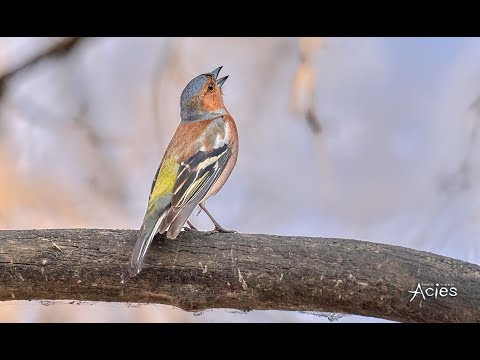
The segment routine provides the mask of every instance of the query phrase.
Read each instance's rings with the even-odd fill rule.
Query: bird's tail
[[[128,271],[131,278],[136,275],[141,271],[146,253],[153,239],[157,232],[161,222],[167,212],[167,208],[160,209],[162,210],[155,209],[146,212],[141,228],[140,228],[138,237],[128,266]]]

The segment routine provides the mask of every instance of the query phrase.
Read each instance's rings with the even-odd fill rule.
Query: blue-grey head
[[[217,116],[227,114],[222,96],[222,87],[228,77],[228,75],[219,79],[217,78],[223,66],[221,66],[209,73],[202,74],[192,79],[186,86],[181,95],[180,103],[181,111],[181,117],[182,121],[199,121],[213,118]]]

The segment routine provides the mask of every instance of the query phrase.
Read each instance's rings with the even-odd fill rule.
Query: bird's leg
[[[229,230],[224,228],[217,222],[206,208],[204,204],[205,203],[200,203],[199,205],[202,210],[203,210],[213,223],[215,226],[215,231],[219,232],[228,233],[233,233],[237,231],[233,230]]]
[[[186,224],[187,223],[191,230],[199,231],[198,230],[187,218]]]
[[[190,231],[192,230],[199,231],[188,219],[186,222],[188,226],[189,227],[185,226],[182,228],[186,231]]]

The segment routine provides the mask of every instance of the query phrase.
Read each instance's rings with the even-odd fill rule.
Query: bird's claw
[[[222,227],[215,227],[215,229],[208,231],[204,231],[203,234],[208,235],[210,235],[218,233],[235,233],[238,231],[226,229]]]
[[[215,227],[215,231],[222,233],[236,233],[237,231],[229,229],[226,229],[222,227]]]

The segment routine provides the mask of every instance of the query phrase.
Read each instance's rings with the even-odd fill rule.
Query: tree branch
[[[337,312],[370,316],[405,322],[480,322],[480,266],[429,253],[401,247],[355,240],[280,236],[253,234],[219,234],[207,235],[196,231],[184,232],[175,240],[169,240],[157,235],[147,255],[145,267],[139,275],[122,284],[121,277],[132,250],[137,232],[132,230],[72,229],[0,231],[0,301],[44,299],[49,300],[68,299],[73,300],[158,303],[173,305],[189,311],[212,308],[288,310]],[[417,283],[453,284],[459,295],[434,298],[417,296],[409,303]]]

